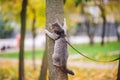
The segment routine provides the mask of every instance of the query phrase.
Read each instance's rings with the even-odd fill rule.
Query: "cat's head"
[[[64,29],[62,29],[62,26],[57,22],[53,23],[51,25],[51,30],[57,34],[59,35],[63,35],[64,33]]]

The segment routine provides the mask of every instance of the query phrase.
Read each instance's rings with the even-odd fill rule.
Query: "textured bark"
[[[57,18],[61,21],[59,22],[62,23],[63,19],[63,0],[46,0],[46,9],[47,7],[46,11],[47,9],[46,14],[46,19],[47,17],[46,21],[47,20],[46,28],[49,30],[50,26],[47,24],[55,22]],[[54,66],[53,65],[52,61],[52,57],[54,45],[54,41],[48,37],[47,38],[47,48],[48,60],[48,64],[49,76],[49,80],[67,80],[68,79],[68,75],[62,71],[60,70],[61,69]]]
[[[27,0],[23,0],[22,5],[21,18],[21,36],[20,45],[19,58],[19,80],[25,80],[24,75],[24,41],[26,28],[26,12]]]
[[[46,49],[47,51],[47,47],[46,47],[43,57],[42,62],[42,66],[41,67],[39,80],[46,80],[47,70],[48,64],[47,53]]]
[[[118,68],[117,80],[120,80],[120,59],[118,65],[119,63]],[[120,57],[120,52],[119,54],[119,59]]]
[[[118,69],[117,80],[120,80],[120,59],[119,61]],[[120,58],[120,55],[119,56]]]

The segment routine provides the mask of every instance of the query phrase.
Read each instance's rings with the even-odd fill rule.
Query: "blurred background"
[[[120,0],[64,0],[64,17],[66,18],[67,28],[67,37],[71,44],[77,49],[81,52],[90,57],[97,60],[112,60],[117,58],[120,57]],[[19,52],[20,38],[21,40],[20,29],[21,24],[20,21],[20,14],[22,6],[22,0],[0,0],[0,65],[1,63],[0,70],[0,80],[18,80],[18,64]],[[26,20],[26,26],[25,43],[24,41],[25,47],[25,72],[26,80],[38,80],[40,73],[40,68],[42,64],[41,62],[43,57],[45,46],[45,40],[46,42],[44,30],[46,23],[46,1],[44,0],[29,0],[28,3],[27,7]],[[117,76],[118,68],[118,61],[111,62],[107,63],[103,62],[95,62],[85,58],[80,55],[76,52],[70,47],[68,47],[69,57],[68,63],[68,67],[72,68],[73,71],[75,71],[76,76],[69,76],[69,80],[116,80]]]

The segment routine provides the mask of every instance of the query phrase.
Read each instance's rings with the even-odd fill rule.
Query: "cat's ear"
[[[55,22],[58,23],[59,23],[59,21],[57,17]]]
[[[62,25],[64,27],[66,27],[66,18],[64,18]]]
[[[63,27],[60,23],[59,19],[57,17],[56,19],[56,23],[58,23],[58,24],[62,29]]]
[[[67,27],[66,22],[66,18],[64,18],[63,24],[63,28],[66,34],[66,29]]]

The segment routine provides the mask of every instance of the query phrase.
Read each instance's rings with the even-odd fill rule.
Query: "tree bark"
[[[24,41],[26,28],[26,10],[27,4],[27,0],[23,0],[22,5],[21,18],[21,36],[20,45],[19,58],[19,80],[25,80],[24,73]]]
[[[117,80],[120,80],[120,59],[119,61],[118,69]],[[119,55],[119,57],[120,57],[120,56]]]
[[[50,30],[50,26],[47,24],[55,22],[56,19],[58,18],[60,21],[61,24],[63,20],[63,0],[46,0],[46,11],[47,9],[46,14],[46,16],[47,20],[46,18],[47,22],[46,27],[49,31]],[[49,80],[68,80],[68,75],[62,71],[61,70],[60,68],[53,66],[52,57],[54,45],[54,41],[48,37],[47,38],[47,48],[48,60],[48,64],[49,76]]]
[[[47,69],[48,65],[47,53],[46,49],[47,51],[47,47],[46,47],[43,57],[42,62],[42,66],[41,67],[39,80],[46,80]]]

